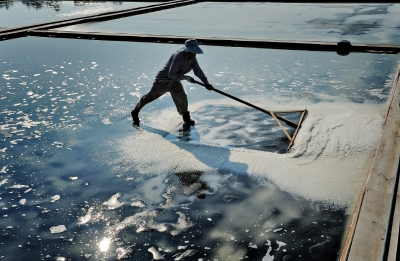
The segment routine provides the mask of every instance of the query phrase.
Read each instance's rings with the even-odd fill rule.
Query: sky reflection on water
[[[12,27],[26,26],[28,25],[61,20],[85,16],[119,10],[149,5],[149,3],[137,2],[105,1],[46,1],[40,0],[42,1],[5,1],[0,3],[0,27]]]
[[[348,214],[345,199],[336,204],[331,201],[316,200],[282,189],[286,184],[273,182],[275,177],[268,171],[259,176],[251,159],[257,155],[280,158],[286,157],[270,152],[236,151],[216,146],[193,146],[187,143],[172,141],[161,136],[178,117],[169,95],[144,108],[142,115],[144,126],[149,125],[142,133],[135,132],[130,125],[129,113],[141,95],[148,91],[155,75],[178,45],[89,41],[36,38],[29,37],[0,42],[1,134],[0,150],[2,162],[0,172],[3,244],[0,249],[2,260],[46,260],[50,258],[113,260],[129,257],[139,260],[150,260],[159,253],[170,259],[190,256],[196,260],[231,259],[277,260],[286,256],[308,260],[336,260]],[[397,56],[374,54],[351,54],[345,57],[330,53],[211,47],[203,46],[205,53],[197,59],[215,87],[261,106],[276,109],[306,107],[321,103],[356,105],[374,109],[371,118],[383,114],[398,61]],[[206,116],[217,116],[216,122],[222,123],[227,106],[238,106],[201,87],[184,83],[189,97],[190,105],[198,122],[200,133],[212,120]],[[252,115],[243,121],[243,114],[238,122],[258,122],[259,115]],[[231,120],[240,107],[229,112],[227,120]],[[219,136],[210,136],[207,141],[216,141]],[[236,154],[248,155],[242,162]],[[62,229],[64,224],[66,230],[59,233],[50,233]],[[265,135],[275,135],[273,128]],[[317,179],[324,179],[323,172]]]

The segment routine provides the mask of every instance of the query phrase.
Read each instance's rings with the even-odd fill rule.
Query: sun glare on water
[[[110,245],[111,241],[112,240],[108,238],[104,238],[99,244],[100,251],[105,252],[107,251]]]

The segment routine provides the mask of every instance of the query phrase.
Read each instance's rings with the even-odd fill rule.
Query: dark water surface
[[[272,136],[284,142],[284,136],[256,114],[235,104],[221,104],[221,97],[200,87],[185,83],[191,105],[199,107],[193,115],[198,121],[195,131],[207,142],[199,145],[163,137],[168,133],[167,123],[177,118],[173,103],[168,95],[146,107],[142,114],[144,128],[141,132],[132,128],[129,113],[141,95],[148,91],[155,75],[173,51],[181,47],[176,45],[87,41],[28,37],[0,43],[0,136],[0,203],[2,211],[0,257],[5,260],[151,260],[161,254],[168,260],[336,260],[351,211],[346,205],[299,195],[279,186],[269,178],[270,170],[253,174],[252,155],[265,155],[267,159],[283,153],[281,145],[271,144]],[[377,54],[341,56],[331,53],[302,52],[212,47],[203,46],[205,53],[198,60],[215,87],[265,107],[303,107],[323,102],[334,103],[339,101],[362,106],[377,105],[379,115],[383,113],[398,61],[395,56]],[[259,126],[269,129],[263,133],[247,135]],[[244,158],[238,160],[231,148],[239,149]],[[222,128],[216,135],[210,132],[216,128]],[[300,174],[291,169],[293,179]],[[283,157],[283,163],[292,164]]]

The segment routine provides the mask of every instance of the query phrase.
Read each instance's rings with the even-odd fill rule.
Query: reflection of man
[[[193,70],[194,74],[205,84],[208,90],[212,90],[213,86],[208,82],[207,78],[201,69],[196,58],[196,54],[202,54],[203,52],[198,45],[197,40],[193,39],[185,41],[185,46],[173,54],[163,68],[158,73],[151,89],[148,93],[141,98],[139,102],[131,113],[132,119],[135,125],[139,125],[140,121],[138,115],[141,109],[147,104],[155,100],[167,92],[170,92],[178,112],[183,118],[183,130],[189,130],[195,123],[190,117],[188,109],[188,99],[180,80],[186,80],[193,83],[193,78],[185,74]]]

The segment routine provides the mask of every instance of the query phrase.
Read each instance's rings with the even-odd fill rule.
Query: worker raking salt
[[[134,110],[132,110],[131,114],[134,125],[139,126],[139,112],[145,105],[155,100],[167,92],[170,92],[178,112],[183,117],[183,125],[182,130],[185,131],[190,129],[195,123],[190,117],[190,114],[188,110],[188,101],[186,93],[180,81],[185,79],[189,82],[194,82],[194,79],[190,76],[185,74],[193,70],[194,74],[202,81],[208,90],[214,90],[213,86],[208,82],[207,78],[200,67],[196,58],[196,54],[203,54],[202,48],[200,48],[196,39],[190,39],[185,42],[185,46],[174,53],[169,59],[162,69],[158,73],[149,92],[140,99]]]

